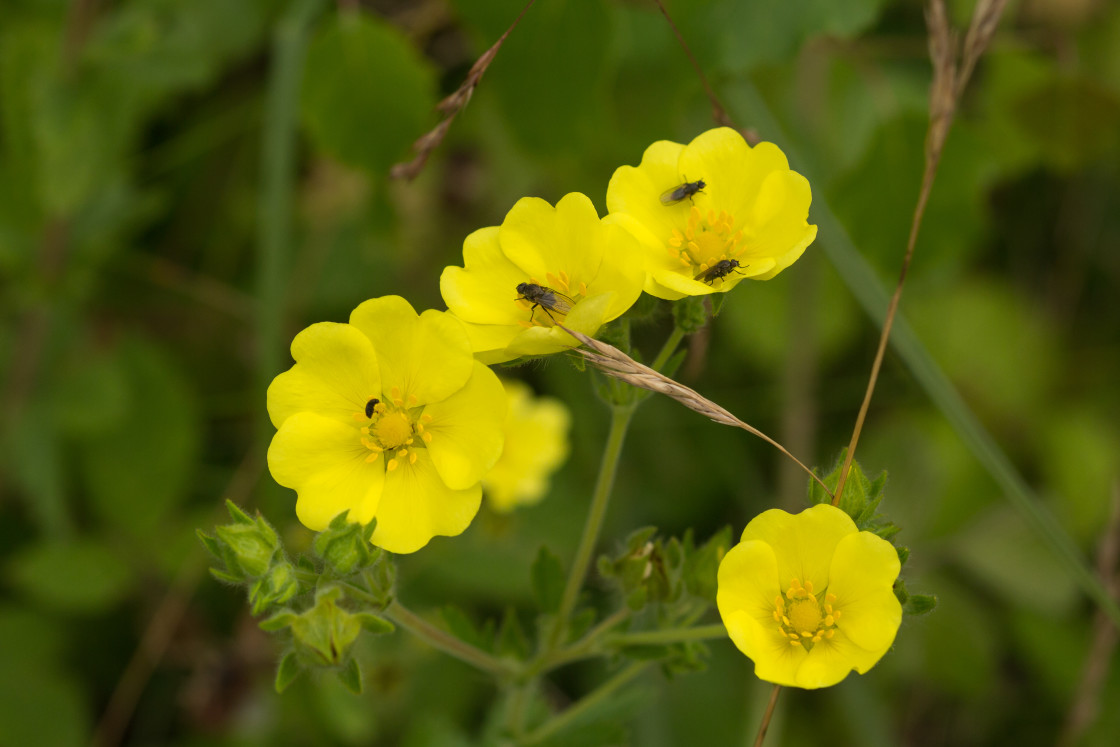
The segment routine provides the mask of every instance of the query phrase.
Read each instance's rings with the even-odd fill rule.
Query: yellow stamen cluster
[[[395,452],[386,464],[387,471],[394,471],[405,459],[412,465],[418,460],[416,450],[420,445],[414,445],[417,435],[425,445],[431,442],[432,434],[425,430],[425,425],[433,420],[430,415],[425,414],[416,419],[410,415],[407,408],[417,406],[417,398],[410,394],[406,401],[398,387],[394,386],[388,395],[391,406],[379,401],[373,406],[368,425],[360,428],[361,442],[371,453],[366,457],[365,462],[373,462],[384,452]],[[357,412],[353,417],[359,421],[366,420],[365,412]]]
[[[801,646],[808,650],[823,639],[831,639],[835,633],[837,621],[842,614],[833,608],[836,598],[832,593],[825,593],[823,606],[813,591],[813,583],[807,580],[803,586],[798,578],[792,578],[789,589],[775,597],[774,604],[773,618],[779,625],[780,632],[789,640],[791,646]]]
[[[728,212],[708,210],[706,217],[698,206],[691,206],[688,224],[684,231],[674,228],[668,242],[668,251],[677,258],[682,265],[695,273],[705,272],[722,260],[737,258],[742,252],[745,242],[744,229],[735,230],[734,219]]]

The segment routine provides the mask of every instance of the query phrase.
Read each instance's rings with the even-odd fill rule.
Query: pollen
[[[737,258],[742,254],[746,244],[745,231],[741,228],[736,228],[734,219],[728,212],[709,210],[706,214],[694,205],[690,211],[686,229],[674,228],[666,242],[668,250],[680,260],[681,265],[694,274],[702,272],[713,266],[722,259]]]
[[[824,605],[814,592],[812,581],[807,581],[803,584],[799,579],[793,578],[785,592],[777,596],[774,601],[773,617],[782,635],[790,640],[791,644],[803,646],[807,651],[814,645],[833,637],[839,612],[832,607],[836,597],[831,594],[824,595]]]

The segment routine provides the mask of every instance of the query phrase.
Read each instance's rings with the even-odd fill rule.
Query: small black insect
[[[694,276],[694,280],[700,280],[710,285],[716,280],[724,278],[733,272],[737,272],[737,268],[743,266],[736,260],[723,259],[706,270]]]
[[[686,181],[680,185],[663,192],[660,197],[660,201],[665,205],[672,205],[680,202],[687,198],[691,201],[694,195],[701,192],[707,185],[702,179],[692,182]]]
[[[365,413],[367,418],[372,418],[374,413],[375,408],[380,402],[380,400],[376,398],[372,398],[365,404]]]
[[[539,305],[554,322],[556,321],[551,312],[567,314],[575,303],[571,298],[550,288],[533,283],[522,283],[516,285],[516,290],[520,295],[517,300],[524,300],[532,302],[530,321],[532,321],[535,310]]]

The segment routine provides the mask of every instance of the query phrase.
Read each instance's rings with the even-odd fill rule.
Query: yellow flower
[[[364,523],[378,519],[371,542],[394,553],[408,553],[421,548],[435,535],[455,536],[465,530],[481,506],[481,479],[502,452],[506,397],[494,372],[474,360],[466,331],[457,319],[441,311],[426,311],[419,316],[403,297],[389,296],[364,302],[351,315],[349,324],[319,323],[304,329],[291,343],[295,366],[275,378],[267,393],[268,412],[278,430],[268,450],[269,469],[278,483],[297,491],[296,513],[302,523],[317,532],[325,529],[333,517],[347,511],[349,521]]]
[[[607,189],[608,222],[622,225],[639,239],[644,249],[648,274],[645,291],[666,300],[730,290],[744,278],[763,280],[772,278],[799,258],[816,236],[817,227],[806,223],[811,196],[808,180],[789,169],[787,159],[777,146],[765,142],[751,148],[733,128],[718,128],[704,132],[687,145],[658,140],[645,151],[639,167],[623,166],[616,170]]]
[[[555,353],[579,344],[555,325],[559,323],[593,337],[601,325],[622,315],[639,298],[646,275],[636,240],[625,231],[602,222],[588,197],[574,192],[562,198],[555,207],[538,198],[519,199],[500,226],[480,229],[467,237],[464,244],[464,267],[446,267],[441,276],[441,293],[450,311],[466,323],[478,360],[490,364],[525,356]]]
[[[755,662],[755,675],[761,679],[781,685],[810,689],[835,685],[853,669],[864,674],[889,650],[901,621],[901,606],[891,589],[901,567],[893,545],[870,532],[860,531],[846,512],[824,503],[794,515],[775,509],[764,512],[747,525],[740,544],[728,551],[718,570],[717,607],[730,636],[738,648]]]
[[[503,381],[509,404],[505,425],[505,446],[500,458],[493,468],[483,479],[483,488],[494,511],[505,513],[520,505],[530,505],[542,499],[548,489],[550,475],[567,457],[569,448],[568,435],[570,419],[567,407],[558,400],[544,397],[534,398],[529,387],[518,381]]]

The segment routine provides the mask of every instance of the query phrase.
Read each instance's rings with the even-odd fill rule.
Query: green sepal
[[[688,334],[693,334],[704,327],[708,319],[708,312],[704,305],[704,296],[687,296],[672,303],[674,321],[677,328]]]
[[[363,683],[360,668],[355,658],[350,658],[348,662],[338,672],[338,676],[341,682],[355,695],[361,695],[363,688]]]
[[[274,682],[275,691],[279,694],[284,692],[298,676],[303,671],[295,651],[288,651],[281,659],[277,668],[276,676]]]
[[[563,567],[559,558],[549,551],[547,547],[541,546],[530,570],[532,592],[539,609],[546,614],[555,614],[559,609],[566,582]]]
[[[239,585],[243,582],[243,578],[232,575],[214,568],[210,568],[209,570],[212,577],[219,581]]]
[[[705,297],[711,300],[711,315],[713,319],[721,313],[722,308],[726,301],[728,294],[726,293],[714,293]]]
[[[895,547],[901,566],[905,566],[909,558],[910,554],[910,549],[907,547],[897,546]]]
[[[289,610],[284,610],[258,623],[259,627],[263,630],[270,632],[274,632],[288,627],[298,618],[297,614]]]
[[[626,597],[625,602],[628,608],[634,611],[641,610],[647,603],[649,595],[647,589],[639,586],[628,593]]]
[[[249,598],[251,606],[251,613],[255,616],[261,614],[270,607],[284,603],[300,593],[301,589],[295,568],[289,561],[281,560],[273,564],[266,575],[251,584],[249,590]]]
[[[917,594],[911,595],[903,607],[904,613],[910,615],[923,615],[932,612],[938,604],[938,598],[934,595],[924,595]]]
[[[345,576],[372,565],[380,556],[381,550],[372,546],[369,541],[376,526],[375,519],[364,525],[346,521],[347,511],[334,517],[326,530],[316,535],[312,544],[313,552],[325,561],[326,565],[339,576]]]
[[[386,634],[394,632],[396,628],[391,622],[371,613],[357,613],[353,616],[359,623],[363,629],[371,633],[378,635]]]
[[[216,559],[223,560],[221,548],[221,544],[216,537],[208,535],[200,529],[196,529],[196,535],[209,553]]]
[[[303,659],[317,666],[339,666],[348,658],[350,649],[362,630],[362,626],[356,616],[339,607],[336,602],[342,595],[342,591],[333,585],[321,589],[317,592],[315,605],[296,617],[289,624],[297,650]]]
[[[255,520],[233,502],[227,499],[225,502],[228,512],[235,523],[244,524],[253,524]]]

